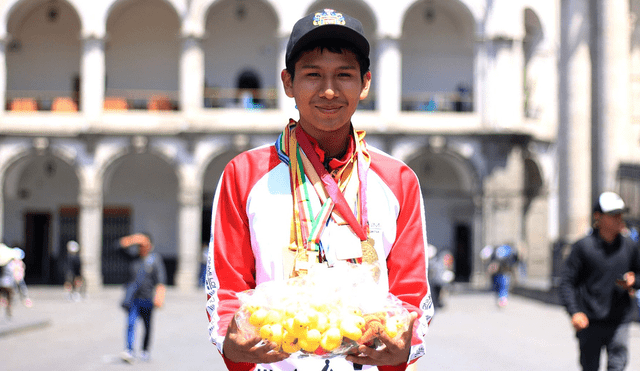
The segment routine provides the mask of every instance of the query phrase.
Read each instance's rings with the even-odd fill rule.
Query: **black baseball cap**
[[[287,46],[285,59],[287,64],[307,45],[312,42],[323,39],[339,39],[347,41],[355,47],[364,57],[369,58],[370,47],[369,43],[364,34],[362,23],[358,20],[343,13],[338,12],[332,9],[323,9],[323,10],[306,16],[296,22],[291,33]]]

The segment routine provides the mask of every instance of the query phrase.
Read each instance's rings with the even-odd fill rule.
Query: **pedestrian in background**
[[[67,255],[65,265],[65,279],[64,288],[67,295],[68,299],[75,301],[79,301],[84,294],[84,280],[81,273],[81,261],[79,251],[79,244],[75,241],[71,240],[67,242]]]
[[[6,309],[6,314],[7,318],[12,317],[12,312],[13,294],[17,292],[20,296],[24,305],[28,308],[32,306],[32,302],[28,295],[28,290],[24,279],[26,267],[23,261],[25,254],[23,250],[19,248],[10,248],[4,244],[0,244],[0,302]]]
[[[508,303],[508,299],[514,268],[519,260],[517,251],[507,244],[504,244],[496,247],[489,245],[484,247],[481,251],[481,258],[484,262],[488,262],[487,269],[487,273],[491,276],[492,286],[497,296],[497,304],[500,308],[504,308]]]
[[[139,233],[120,238],[119,242],[123,252],[129,261],[129,278],[126,285],[125,297],[121,305],[128,313],[126,337],[126,350],[120,355],[124,361],[131,363],[136,359],[133,350],[137,317],[142,317],[145,328],[145,333],[140,358],[146,362],[150,358],[149,348],[151,335],[152,315],[154,307],[161,307],[164,303],[166,276],[165,268],[161,256],[152,251],[154,247],[150,235]],[[138,249],[129,248],[136,245]]]
[[[629,328],[635,306],[630,293],[640,287],[636,277],[640,272],[640,252],[635,242],[621,234],[624,224],[621,216],[625,210],[625,203],[618,194],[611,192],[603,192],[594,205],[593,214],[594,227],[587,236],[574,243],[570,253],[566,260],[561,274],[560,293],[562,301],[571,317],[571,323],[575,329],[580,351],[580,361],[583,371],[598,371],[602,348],[606,348],[608,356],[608,371],[622,371],[628,362]]]

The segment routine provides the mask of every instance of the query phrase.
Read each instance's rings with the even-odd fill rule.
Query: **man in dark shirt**
[[[122,306],[129,312],[126,343],[126,349],[122,354],[122,360],[131,363],[135,359],[133,353],[133,344],[135,336],[135,328],[137,317],[142,317],[145,325],[145,333],[141,357],[144,361],[149,359],[149,347],[151,332],[151,318],[154,307],[161,307],[164,301],[166,276],[164,264],[161,257],[152,251],[153,245],[149,235],[139,233],[120,238],[120,244],[126,256],[130,259],[128,283],[126,285],[126,294]],[[130,251],[130,246],[139,246],[139,251]]]
[[[635,276],[640,273],[640,252],[635,242],[621,234],[624,225],[622,215],[626,207],[620,196],[612,192],[603,192],[594,206],[594,227],[591,233],[574,244],[563,268],[560,287],[561,298],[571,318],[571,322],[576,331],[580,352],[580,362],[584,371],[598,371],[601,351],[605,346],[608,356],[608,371],[621,371],[626,367],[628,357],[629,328],[635,308],[632,304],[633,289],[640,287]]]

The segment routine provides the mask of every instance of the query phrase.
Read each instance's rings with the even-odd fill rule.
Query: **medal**
[[[369,236],[367,240],[361,241],[362,257],[362,261],[371,264],[378,262],[378,256],[376,251],[374,247],[374,239]]]

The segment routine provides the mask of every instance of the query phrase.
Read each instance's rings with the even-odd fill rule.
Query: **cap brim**
[[[623,208],[625,209],[617,209],[605,212],[602,213],[613,215],[623,214],[627,212],[628,210],[628,208]]]
[[[346,41],[352,44],[363,53],[365,57],[369,57],[370,48],[369,44],[365,37],[351,28],[340,25],[324,25],[324,26],[316,28],[308,32],[298,40],[287,57],[287,62],[289,61],[301,51],[307,45],[318,40],[329,39],[338,39]]]

